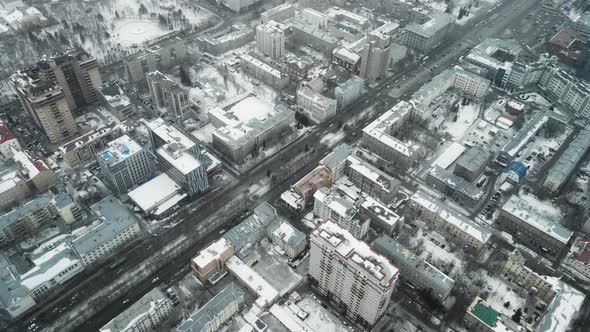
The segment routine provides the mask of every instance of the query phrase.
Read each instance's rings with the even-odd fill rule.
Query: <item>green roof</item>
[[[493,309],[492,308],[481,303],[477,303],[471,312],[471,313],[487,325],[491,327],[493,327],[497,320],[498,320],[499,313]]]

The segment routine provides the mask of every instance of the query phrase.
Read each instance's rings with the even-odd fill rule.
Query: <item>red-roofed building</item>
[[[581,33],[569,27],[566,27],[558,32],[551,38],[547,44],[547,46],[558,58],[560,62],[569,65],[575,65],[582,54],[582,50],[584,46],[584,39]]]
[[[31,152],[20,151],[15,149],[12,150],[14,160],[20,177],[39,191],[43,191],[54,185],[58,182],[58,179],[54,172],[50,169],[45,161],[39,156]]]
[[[564,261],[564,264],[574,269],[588,278],[590,278],[590,235],[586,235],[585,237],[581,237],[576,240],[573,245],[570,252]]]
[[[313,196],[318,189],[324,187],[330,187],[332,183],[332,172],[325,166],[319,166],[313,170],[293,185],[291,189],[302,197],[304,201],[304,205],[307,206],[313,201]]]
[[[11,148],[16,148],[14,149],[21,150],[20,146],[16,137],[10,130],[4,122],[0,120],[0,159],[6,160],[12,158]]]

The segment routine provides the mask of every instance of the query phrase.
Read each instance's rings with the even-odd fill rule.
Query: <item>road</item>
[[[534,0],[523,1],[513,0],[503,2],[493,10],[473,20],[473,24],[480,22],[489,22],[474,28],[470,25],[458,28],[455,37],[431,52],[429,61],[414,63],[392,77],[381,80],[377,86],[370,89],[365,95],[342,112],[337,118],[319,126],[296,145],[291,145],[281,150],[266,162],[266,167],[258,168],[246,177],[242,177],[237,184],[217,193],[214,199],[202,205],[195,212],[192,204],[180,210],[177,216],[178,222],[176,227],[166,230],[156,238],[147,238],[139,244],[131,260],[120,269],[129,269],[133,266],[182,234],[186,235],[195,242],[188,249],[173,257],[167,257],[169,262],[118,301],[111,303],[82,326],[69,326],[73,330],[96,330],[130,305],[122,303],[124,299],[131,299],[130,303],[142,296],[154,286],[151,282],[152,278],[157,276],[165,283],[174,282],[180,271],[188,271],[190,258],[211,241],[219,236],[219,230],[233,225],[239,221],[235,217],[244,211],[237,211],[232,215],[216,215],[219,210],[247,190],[251,183],[259,181],[267,176],[267,169],[275,170],[302,153],[305,145],[316,147],[325,130],[335,127],[336,123],[351,119],[370,106],[381,105],[387,107],[392,105],[398,100],[389,95],[392,83],[409,73],[423,74],[436,65],[441,71],[459,54],[468,47],[472,47],[485,37],[492,36],[506,27],[511,21],[538,3]],[[250,209],[262,200],[277,197],[295,181],[300,178],[316,166],[318,162],[329,150],[329,146],[319,145],[313,154],[309,155],[290,176],[277,183],[264,195],[257,200],[248,203],[246,207]],[[46,321],[53,321],[60,314],[50,313],[49,308],[37,308],[33,313],[25,315],[25,319],[12,323],[10,330],[23,330],[23,322],[43,312]],[[97,278],[85,293],[98,290],[107,285],[109,281],[108,277]],[[423,82],[415,81],[402,81],[401,85],[406,96]],[[63,296],[53,304],[68,308],[71,302],[70,297]],[[362,128],[363,122],[353,122],[352,129],[347,136]],[[109,276],[112,272],[105,267],[96,271],[96,275]],[[83,291],[82,287],[72,285],[67,294]],[[381,114],[376,112],[367,121],[371,121]],[[212,220],[212,224],[204,225],[201,221],[206,220]],[[488,21],[493,15],[496,20]]]

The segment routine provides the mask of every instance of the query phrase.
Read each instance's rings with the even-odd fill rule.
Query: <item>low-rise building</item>
[[[426,53],[440,45],[444,42],[453,30],[455,19],[450,15],[438,10],[432,10],[427,17],[427,19],[421,20],[408,24],[404,29],[401,40],[403,44],[411,48],[413,48],[421,52]]]
[[[471,182],[475,181],[479,177],[483,171],[490,158],[490,153],[482,147],[477,146],[471,148],[458,159],[454,169],[453,174],[457,175]]]
[[[212,35],[203,35],[198,37],[197,40],[201,50],[204,52],[210,53],[214,55],[218,55],[243,46],[255,39],[255,31],[251,28],[243,24],[232,24],[228,32],[226,28]]]
[[[272,88],[279,90],[281,90],[288,86],[290,79],[288,74],[283,72],[281,68],[271,65],[256,57],[251,54],[244,54],[240,56],[240,65],[243,71]]]
[[[569,145],[549,171],[543,183],[543,187],[550,192],[557,193],[569,179],[582,159],[586,154],[590,146],[590,126],[585,126],[578,134],[569,144]]]
[[[19,151],[12,148],[13,159],[16,164],[19,175],[30,187],[35,189],[40,192],[44,191],[58,183],[58,178],[52,169],[48,165],[44,159],[39,155],[29,151]]]
[[[2,210],[15,206],[20,202],[31,195],[31,189],[16,169],[0,170],[0,210]]]
[[[302,108],[304,112],[311,121],[316,124],[323,123],[336,115],[337,107],[337,102],[336,100],[325,96],[306,85],[302,85],[297,91],[297,104]]]
[[[136,106],[130,99],[118,83],[108,82],[103,84],[102,88],[98,92],[98,96],[105,108],[119,120],[124,121],[133,116],[136,111]]]
[[[526,260],[517,248],[508,255],[504,261],[501,272],[507,275],[510,281],[528,291],[528,294],[535,297],[540,300],[546,305],[550,304],[556,296],[556,292],[553,288],[554,284],[551,279],[554,277],[543,276],[538,274],[528,267],[526,265]]]
[[[52,203],[57,213],[66,224],[72,224],[78,221],[81,221],[84,217],[84,213],[80,207],[76,204],[68,194],[64,193],[60,193],[53,198]]]
[[[394,212],[386,206],[370,196],[365,198],[361,205],[361,212],[372,220],[372,225],[377,225],[381,229],[383,233],[391,236],[401,220],[405,219]]]
[[[363,147],[376,154],[393,166],[405,169],[412,167],[419,154],[421,147],[413,141],[403,142],[395,137],[395,133],[407,122],[419,117],[418,113],[410,103],[404,101],[400,101],[393,107],[363,129],[363,134],[361,143]]]
[[[340,178],[345,175],[346,169],[346,162],[347,158],[352,154],[353,149],[349,144],[343,143],[333,148],[331,152],[319,162],[319,164],[327,167],[332,173],[332,177],[334,182]]]
[[[295,17],[296,6],[295,4],[287,2],[271,8],[261,13],[261,19],[262,23],[267,23],[272,20],[279,22],[282,22],[291,18]]]
[[[523,127],[502,147],[496,159],[496,163],[504,167],[510,164],[515,158],[518,153],[545,125],[545,124],[552,119],[551,112],[538,112],[535,116],[525,123]]]
[[[128,196],[131,200],[145,215],[149,215],[157,218],[161,218],[169,214],[169,212],[183,200],[187,197],[187,194],[183,192],[182,188],[166,173],[162,173],[136,188],[128,193]]]
[[[27,236],[36,233],[39,228],[51,219],[55,217],[56,213],[54,208],[51,202],[53,198],[53,194],[49,191],[33,199],[6,213],[0,214],[0,247],[14,241],[20,240]]]
[[[152,173],[151,159],[147,151],[127,135],[124,135],[116,139],[107,143],[106,149],[97,154],[97,160],[102,172],[103,178],[119,193],[124,193],[147,180]]]
[[[348,71],[355,73],[358,71],[361,61],[361,56],[352,50],[346,47],[342,46],[334,49],[332,55],[331,62],[336,65],[343,68]]]
[[[585,39],[580,32],[570,27],[565,27],[556,33],[546,44],[553,54],[557,56],[560,62],[572,66],[577,64],[583,54],[583,49],[585,46]]]
[[[236,255],[237,256],[248,263],[252,263],[257,259],[253,252],[253,248],[258,242],[264,238],[267,226],[276,219],[278,218],[276,209],[266,202],[263,202],[254,208],[253,213],[240,223],[225,233],[224,238],[233,244]]]
[[[243,12],[246,11],[256,4],[262,1],[260,0],[217,0],[216,3],[220,4],[237,13]]]
[[[34,267],[20,276],[21,285],[25,287],[34,299],[38,301],[45,299],[47,294],[56,286],[64,283],[82,271],[84,266],[80,261],[74,250],[66,243],[61,243],[54,248],[44,253],[38,257],[32,260]]]
[[[8,127],[4,121],[0,120],[0,159],[6,160],[11,159],[13,155],[11,149],[21,150],[20,145],[16,137]]]
[[[289,223],[278,216],[277,218],[270,223],[266,228],[266,233],[269,239],[286,253],[290,258],[294,258],[303,252],[307,244],[306,238],[305,234],[295,228]]]
[[[410,197],[410,206],[416,213],[419,219],[432,223],[435,228],[451,236],[457,242],[461,244],[465,248],[469,250],[473,249],[476,253],[482,250],[487,243],[491,236],[492,232],[488,229],[478,224],[464,216],[457,211],[424,192],[419,191]]]
[[[327,31],[322,28],[306,23],[296,18],[292,26],[293,35],[292,37],[295,42],[308,46],[327,55],[331,54],[338,44],[338,39],[333,36]]]
[[[309,206],[313,201],[313,196],[317,190],[323,187],[330,187],[333,181],[332,172],[325,166],[318,166],[313,170],[301,179],[296,183],[291,186],[292,191],[300,195],[303,199],[305,207]]]
[[[389,258],[392,262],[400,271],[400,278],[406,282],[428,293],[433,297],[442,303],[447,299],[455,283],[453,279],[426,261],[415,255],[409,250],[389,236],[385,235],[381,235],[371,243],[375,250]]]
[[[190,315],[190,317],[181,323],[176,330],[178,332],[191,332],[195,331],[206,332],[212,332],[216,331],[228,320],[236,313],[240,310],[244,303],[244,293],[236,284],[232,282],[217,294],[204,305]]]
[[[569,241],[574,233],[562,226],[556,221],[552,220],[536,211],[528,202],[518,196],[512,196],[502,207],[497,221],[500,226],[510,233],[519,241],[540,253],[553,257],[558,257],[561,252],[566,248]]]
[[[192,259],[191,264],[192,269],[196,277],[203,282],[207,282],[208,281],[214,284],[226,274],[225,269],[225,263],[229,258],[235,254],[235,248],[233,244],[224,237],[223,237],[208,246]]]
[[[467,310],[464,320],[470,331],[493,332],[515,332],[522,331],[520,327],[506,316],[493,309],[489,304],[479,297],[476,297]]]
[[[254,304],[260,311],[268,308],[279,299],[279,292],[266,280],[246,263],[236,256],[232,256],[226,263],[229,272],[246,287],[253,293],[258,296],[254,303]]]
[[[36,304],[28,289],[21,284],[16,272],[7,257],[0,253],[0,288],[3,292],[0,292],[0,317],[6,320],[12,320],[17,318],[35,306]]]
[[[484,196],[484,192],[482,189],[449,171],[444,169],[439,166],[433,166],[428,172],[425,181],[428,185],[437,190],[462,205],[467,206],[473,206],[479,202]]]
[[[360,214],[358,214],[358,204],[348,197],[336,191],[332,191],[328,188],[324,187],[317,190],[314,195],[314,204],[313,211],[314,215],[324,220],[329,220],[333,221],[341,227],[349,232],[358,239],[364,239],[369,229],[370,224],[370,220],[360,220],[361,218]]]
[[[173,308],[172,301],[167,297],[163,293],[159,288],[154,288],[102,327],[98,332],[146,332],[158,330],[162,322],[167,319],[172,312]]]
[[[350,181],[359,188],[362,193],[376,198],[387,205],[392,202],[399,190],[400,182],[396,179],[381,171],[367,162],[351,155],[347,159],[346,173]]]
[[[86,232],[80,235],[71,241],[72,246],[79,256],[83,264],[87,265],[107,257],[116,252],[135,239],[140,230],[139,223],[135,216],[119,201],[110,195],[92,206],[92,210],[99,216],[98,224],[89,226]]]

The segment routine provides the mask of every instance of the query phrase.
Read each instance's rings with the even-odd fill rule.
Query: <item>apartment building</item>
[[[391,37],[378,31],[371,31],[367,37],[367,43],[364,45],[361,58],[360,71],[360,77],[370,82],[373,82],[385,76],[389,67],[391,48]]]
[[[322,123],[330,119],[336,115],[337,107],[337,100],[322,95],[319,91],[315,91],[307,85],[302,85],[297,91],[297,104],[302,108],[304,112],[311,121],[317,124]]]
[[[314,194],[321,188],[325,187],[329,187],[333,184],[333,179],[331,171],[327,167],[323,166],[318,166],[313,170],[297,182],[291,186],[291,190],[299,195],[303,198],[304,206],[309,206],[313,201]]]
[[[179,37],[173,37],[149,46],[139,52],[129,56],[123,60],[126,75],[129,82],[142,85],[145,84],[146,75],[144,74],[157,70],[161,70],[177,64],[186,58],[187,52],[185,41]]]
[[[557,294],[552,281],[554,277],[542,276],[526,266],[526,260],[518,249],[516,249],[508,255],[507,255],[501,268],[501,271],[506,274],[510,281],[528,291],[530,295],[535,297],[548,305],[552,302]]]
[[[260,53],[273,59],[277,59],[283,57],[285,46],[285,31],[287,26],[272,20],[268,22],[257,26],[256,29],[256,47]]]
[[[71,241],[72,248],[76,251],[84,265],[88,265],[105,258],[115,253],[135,239],[140,230],[139,223],[135,216],[118,200],[112,196],[108,196],[92,206],[92,209],[98,217],[100,222],[96,226],[92,226],[85,233],[81,234]]]
[[[399,270],[384,257],[376,253],[365,243],[355,238],[352,234],[331,221],[326,221],[318,226],[310,235],[310,256],[309,275],[311,284],[321,295],[325,296],[343,310],[348,318],[365,326],[373,326],[386,310],[391,299],[391,295],[399,274]]]
[[[359,188],[362,193],[375,198],[386,204],[391,203],[399,191],[400,181],[381,171],[367,162],[351,155],[347,159],[346,173],[349,179],[355,186]]]
[[[13,242],[22,239],[28,235],[34,234],[42,225],[56,216],[56,212],[51,202],[54,196],[51,192],[47,192],[27,202],[25,202],[16,208],[6,213],[0,214],[0,247]]]
[[[566,71],[556,66],[547,66],[547,69],[543,71],[542,75],[537,81],[539,87],[553,97],[556,102],[560,103],[570,109],[578,117],[584,119],[590,118],[590,85],[584,81],[576,78]]]
[[[173,126],[165,123],[163,119],[159,118],[145,123],[147,127],[152,149],[160,168],[165,172],[190,195],[201,193],[208,189],[209,184],[208,181],[206,167],[202,160],[202,156],[200,146]]]
[[[551,193],[556,193],[560,191],[563,186],[569,179],[587,152],[590,148],[590,126],[585,126],[569,144],[566,150],[561,155],[554,165],[549,170],[542,186]]]
[[[562,226],[556,220],[551,220],[537,211],[526,201],[518,196],[514,195],[502,206],[497,222],[504,229],[515,237],[515,239],[536,251],[552,258],[560,256],[561,251],[565,249],[573,234],[573,232]]]
[[[325,187],[317,190],[314,195],[314,199],[313,214],[318,217],[324,220],[330,220],[334,222],[344,229],[348,231],[358,239],[364,239],[369,229],[370,224],[370,220],[360,220],[362,217],[357,213],[358,207],[356,202],[342,194]]]
[[[488,229],[478,224],[464,216],[457,211],[435,198],[424,192],[418,190],[410,199],[410,207],[417,215],[422,220],[433,224],[435,228],[451,237],[465,248],[468,253],[471,249],[476,253],[482,250],[487,243],[491,236],[492,232]]]
[[[266,234],[273,244],[279,247],[288,257],[292,259],[300,255],[305,249],[307,245],[306,235],[278,216],[266,227]]]
[[[200,49],[205,52],[215,55],[218,55],[243,46],[252,41],[255,37],[255,31],[249,27],[243,24],[232,24],[229,32],[225,29],[213,34],[200,36],[197,39]]]
[[[224,237],[222,237],[208,246],[192,259],[191,264],[193,272],[197,278],[203,282],[207,282],[208,281],[214,284],[225,275],[225,261],[235,254],[235,248],[233,244]]]
[[[175,120],[180,121],[185,119],[189,116],[191,107],[188,90],[180,85],[175,81],[170,78],[159,71],[154,71],[146,74],[148,88],[152,101],[156,107],[166,109],[166,114],[173,117]]]
[[[153,173],[150,156],[148,152],[136,142],[131,139],[128,135],[124,135],[116,139],[107,143],[106,149],[97,154],[97,160],[102,172],[103,178],[119,193],[126,193],[131,189],[140,184],[148,180],[149,176]]]
[[[270,87],[279,90],[286,88],[290,81],[289,75],[285,73],[279,68],[277,66],[273,66],[255,57],[251,54],[244,54],[240,56],[240,64],[243,71],[248,74],[259,80]]]
[[[346,174],[346,161],[348,157],[353,153],[353,149],[349,144],[343,143],[331,149],[333,150],[321,160],[320,160],[319,164],[327,167],[332,173],[332,177],[334,182]]]

